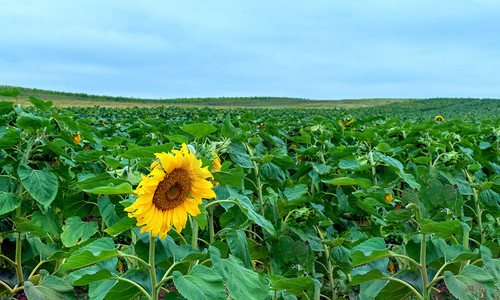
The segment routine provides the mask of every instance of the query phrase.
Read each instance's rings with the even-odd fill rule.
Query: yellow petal
[[[193,216],[196,216],[200,214],[201,213],[198,206],[198,202],[194,199],[190,198],[187,198],[182,205],[183,205],[186,212]]]

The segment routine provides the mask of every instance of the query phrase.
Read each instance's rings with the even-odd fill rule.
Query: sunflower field
[[[499,299],[500,295],[500,141],[499,102],[494,102],[473,117],[463,118],[449,106],[443,106],[439,115],[409,114],[386,107],[358,109],[221,109],[166,107],[145,108],[53,107],[51,102],[29,97],[30,107],[18,103],[16,91],[2,93],[11,99],[0,103],[0,299],[284,299]]]

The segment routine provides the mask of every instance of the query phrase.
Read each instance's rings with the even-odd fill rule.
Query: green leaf
[[[252,203],[248,197],[244,195],[239,194],[236,188],[230,187],[232,186],[227,186],[228,191],[233,199],[237,200],[240,205],[240,207],[243,212],[247,216],[258,225],[264,228],[270,233],[274,235],[275,230],[271,222],[266,219],[255,211]]]
[[[242,230],[238,230],[230,229],[226,235],[226,239],[232,254],[238,258],[244,263],[246,268],[251,269],[253,268],[253,264],[252,264],[248,247],[246,233]]]
[[[114,204],[112,204],[109,198],[105,196],[102,196],[98,198],[98,204],[99,210],[105,222],[108,227],[111,226],[121,220],[120,219],[116,213]]]
[[[289,278],[285,278],[281,277],[277,280],[273,282],[272,287],[273,290],[285,290],[286,292],[290,292],[296,295],[302,294],[305,291],[314,291],[315,286],[314,282],[310,276],[303,276],[305,277]]]
[[[47,170],[34,170],[26,164],[20,164],[18,170],[18,174],[20,178],[22,183],[31,196],[39,203],[45,207],[47,207],[51,204],[55,197],[58,191],[58,179],[54,174]]]
[[[55,143],[54,142],[46,141],[46,147],[53,152],[70,160],[72,160],[71,156],[59,146]]]
[[[48,275],[44,277],[40,285],[42,288],[50,289],[57,292],[62,293],[72,293],[74,289],[73,288],[70,284],[61,278],[56,276],[50,275]],[[44,289],[42,289],[43,293]]]
[[[134,218],[124,217],[119,221],[115,223],[110,227],[103,231],[112,236],[115,236],[129,229],[134,226],[137,222],[138,221]]]
[[[186,124],[180,129],[183,131],[189,134],[194,136],[198,139],[199,139],[204,136],[214,132],[218,129],[209,124],[197,123],[193,123],[195,124]]]
[[[253,168],[254,166],[243,144],[239,142],[233,142],[228,146],[227,151],[229,154],[232,161],[234,162],[238,165],[244,168]]]
[[[221,130],[221,134],[223,137],[230,138],[234,136],[237,132],[236,129],[232,123],[230,119],[230,118],[229,114],[224,121]]]
[[[283,193],[289,202],[293,202],[300,199],[300,198],[308,192],[308,186],[304,184],[299,184],[291,188],[286,187]]]
[[[7,97],[12,97],[16,98],[20,93],[20,91],[18,90],[5,90],[0,92],[0,96]]]
[[[7,129],[0,127],[0,149],[8,149],[21,140],[22,140],[21,135],[21,133],[17,130],[13,129],[13,127],[11,127]]]
[[[385,256],[390,253],[389,249],[386,249],[386,245],[384,239],[379,237],[375,237],[368,240],[358,245],[351,250],[352,265],[356,266],[370,262],[381,258]]]
[[[213,265],[213,269],[223,278],[225,285],[233,298],[237,300],[257,300],[266,299],[269,294],[269,289],[267,284],[267,280],[261,277],[256,273],[244,267],[242,262],[230,254],[229,259],[221,259],[221,253],[216,247],[210,246],[210,256]]]
[[[0,115],[4,115],[12,111],[13,109],[14,102],[10,101],[0,101]]]
[[[25,281],[24,284],[24,291],[26,296],[28,300],[49,300],[42,292],[37,289],[31,281]]]
[[[32,96],[30,96],[27,100],[33,104],[36,107],[42,110],[47,110],[51,108],[53,104],[53,102],[51,101],[44,101],[36,98]]]
[[[373,269],[368,272],[363,274],[357,274],[353,276],[351,281],[348,286],[352,286],[372,281],[379,280],[382,278],[387,277],[378,269]]]
[[[131,186],[128,182],[123,182],[121,183],[116,185],[115,183],[108,183],[107,185],[88,189],[83,189],[84,191],[89,193],[106,195],[115,194],[128,194],[133,193]]]
[[[116,276],[109,271],[110,270],[104,269],[97,270],[93,269],[91,270],[89,269],[85,274],[81,275],[81,277],[73,282],[72,284],[75,286],[82,286],[96,282],[97,282],[109,279],[113,277],[115,277]]]
[[[65,270],[81,268],[110,258],[116,257],[118,254],[118,250],[114,248],[114,241],[110,238],[101,238],[77,250],[69,256],[61,267],[62,270]]]
[[[389,157],[379,152],[375,152],[376,155],[383,161],[390,166],[401,179],[410,185],[411,188],[416,189],[420,189],[421,186],[416,181],[414,176],[410,174],[405,173],[403,167],[403,165],[397,160],[391,157]]]
[[[133,193],[132,189],[129,182],[125,180],[113,178],[109,174],[105,173],[106,174],[99,174],[99,175],[87,178],[78,182],[76,186],[81,189],[89,193],[98,194],[124,194]]]
[[[182,143],[187,144],[189,143],[189,141],[187,137],[183,135],[166,135],[165,137],[171,141],[175,143],[182,144]],[[166,150],[165,152],[167,152]]]
[[[205,299],[209,300],[214,299],[226,299],[226,293],[223,282],[221,277],[208,267],[201,265],[195,265],[191,271],[186,275],[182,275],[182,273],[178,271],[173,271],[173,280],[176,288],[182,295],[188,299]]]
[[[494,299],[500,295],[498,291],[495,286],[494,279],[482,269],[474,265],[466,265],[459,275],[455,275],[449,271],[444,271],[444,280],[446,285],[448,289],[453,295],[459,299],[470,299],[469,293],[467,291],[470,287],[475,286],[483,287],[486,299]]]
[[[17,194],[9,192],[0,191],[0,215],[10,212],[16,209],[21,203],[21,201]]]
[[[137,299],[143,293],[135,286],[130,284],[130,283],[119,280],[109,290],[106,295],[105,299],[117,299],[124,300],[133,299]],[[146,289],[146,291],[150,290],[151,282],[149,276],[143,273],[134,270],[123,277],[135,282],[141,286]]]
[[[122,154],[121,155],[122,157],[131,159],[136,158],[150,158],[154,159],[156,158],[155,153],[169,152],[173,149],[174,145],[173,143],[165,143],[167,144],[149,146],[147,147],[139,147],[133,148]]]
[[[74,161],[77,162],[83,162],[98,161],[101,157],[101,156],[105,155],[105,152],[103,151],[93,150],[90,150],[86,151],[81,151],[76,153],[74,157]]]
[[[341,159],[338,165],[339,168],[343,170],[354,170],[361,165],[358,161],[349,159],[350,160],[345,159]]]
[[[483,150],[487,149],[491,147],[491,143],[487,142],[483,142],[485,141],[479,143],[479,147],[482,151]]]
[[[439,175],[440,174],[446,178],[450,183],[457,186],[459,191],[462,195],[473,195],[472,189],[471,189],[470,185],[465,178],[462,172],[458,171],[456,173],[452,174],[447,172],[441,171],[439,171]]]
[[[496,282],[500,282],[500,264],[494,261],[492,257],[492,253],[490,249],[484,246],[480,246],[481,254],[481,258],[483,261],[484,268],[486,272],[493,277]]]
[[[341,178],[336,178],[328,180],[322,180],[323,182],[327,184],[338,185],[358,185],[365,189],[368,189],[373,186],[373,185],[372,181],[364,178],[357,178],[343,177],[339,177]]]
[[[39,129],[44,128],[49,126],[49,119],[32,114],[26,113],[24,113],[18,117],[16,123],[16,124],[19,128],[33,130],[33,131]]]
[[[71,247],[75,245],[79,242],[83,242],[87,240],[92,236],[98,231],[98,226],[95,221],[89,222],[84,222],[78,217],[74,216],[66,220],[66,224],[63,227],[63,232],[61,235],[61,240],[66,247]]]
[[[453,220],[449,221],[441,222],[436,222],[430,221],[422,226],[421,232],[427,234],[431,234],[433,233],[444,238],[450,237],[452,235],[461,234],[462,230],[462,226],[459,220]]]
[[[32,224],[37,226],[43,229],[45,233],[49,233],[53,237],[57,236],[57,237],[61,234],[62,230],[62,223],[59,215],[55,212],[53,208],[49,208],[44,214],[39,211],[34,212],[31,218]]]
[[[223,186],[230,185],[235,187],[242,188],[243,181],[244,177],[244,171],[242,167],[238,166],[237,166],[233,169],[228,169],[224,171],[220,171],[213,173],[214,179],[215,181],[219,183]]]

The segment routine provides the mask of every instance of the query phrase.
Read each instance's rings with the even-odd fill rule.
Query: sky
[[[0,85],[8,85],[69,92],[142,98],[226,97],[267,96],[321,99],[470,97],[485,98],[500,98],[500,0],[355,0],[317,0],[306,1],[284,0],[212,0],[208,1],[178,0],[145,1],[115,0],[0,0]]]

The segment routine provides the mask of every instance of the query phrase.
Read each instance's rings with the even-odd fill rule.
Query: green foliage
[[[152,296],[161,287],[168,291],[165,299],[273,299],[312,299],[346,297],[366,299],[413,297],[428,300],[437,287],[446,287],[455,298],[499,298],[500,175],[498,102],[466,100],[410,100],[391,106],[350,109],[219,109],[164,107],[144,108],[59,108],[39,98],[28,98],[34,106],[27,108],[9,101],[0,102],[0,255],[0,295],[12,295],[23,290],[28,299],[74,299],[75,286],[81,286],[91,299],[130,299],[144,295]],[[216,152],[222,163],[220,170],[213,170],[217,198],[203,200],[200,212],[180,234],[171,230],[165,240],[151,239],[123,209],[135,201],[134,189],[149,172],[156,153],[180,149],[182,142],[191,145],[208,170],[212,171]],[[22,94],[9,90],[1,95],[19,100]],[[444,115],[444,122],[434,120],[435,115]],[[151,264],[150,249],[156,254]]]

